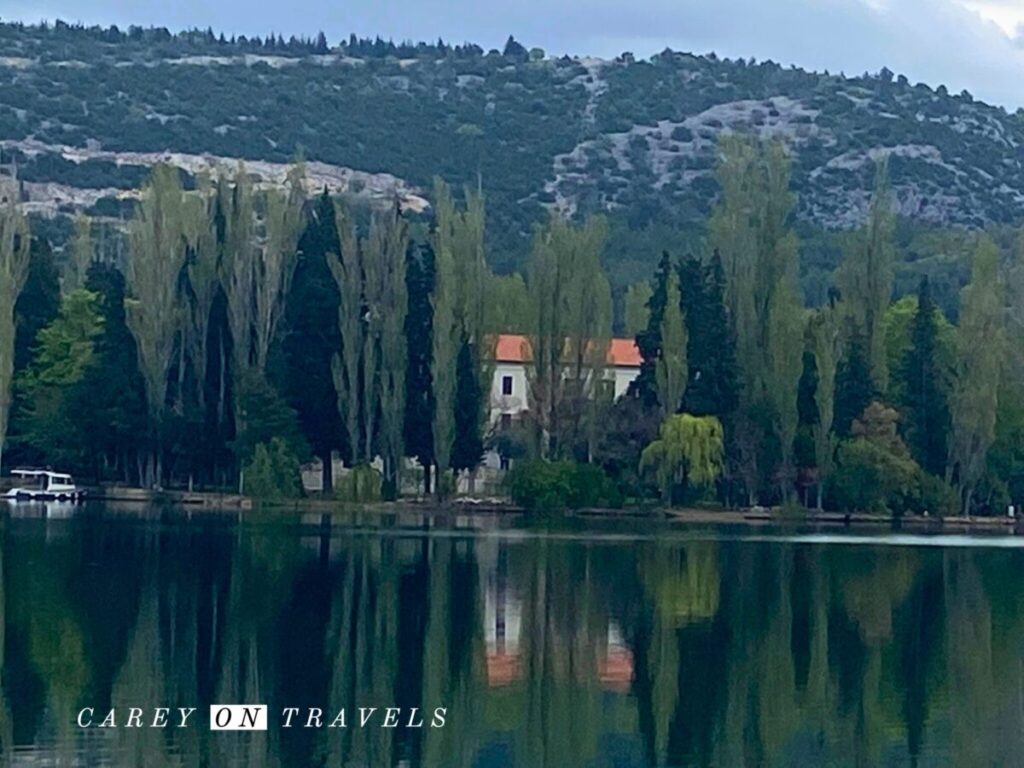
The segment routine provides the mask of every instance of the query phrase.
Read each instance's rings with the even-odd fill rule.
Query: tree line
[[[1022,253],[1004,254],[984,232],[972,234],[972,276],[962,293],[956,327],[935,304],[925,278],[915,295],[893,301],[894,215],[886,165],[880,162],[867,221],[845,237],[844,257],[824,306],[807,307],[800,292],[789,156],[783,144],[730,135],[722,140],[715,174],[721,191],[709,221],[703,252],[663,256],[652,281],[628,287],[617,311],[601,258],[609,232],[603,217],[572,221],[553,214],[536,230],[525,274],[494,275],[485,254],[486,203],[479,188],[454,192],[438,179],[428,223],[402,213],[397,203],[379,210],[356,208],[326,193],[308,197],[300,162],[277,187],[256,187],[243,167],[198,179],[186,190],[175,168],[155,166],[120,237],[97,237],[98,224],[81,217],[60,262],[10,201],[0,215],[0,450],[7,463],[51,464],[94,478],[157,487],[169,484],[234,487],[262,496],[297,494],[299,463],[338,452],[350,467],[366,467],[379,456],[383,472],[356,471],[347,493],[397,496],[412,457],[425,492],[450,494],[457,473],[473,474],[488,447],[528,470],[534,461],[596,466],[615,501],[660,495],[667,504],[717,497],[725,503],[789,503],[898,512],[997,509],[1021,496],[1024,401],[1020,386]],[[522,332],[528,340],[529,410],[512,424],[489,423],[493,341],[502,332]],[[609,397],[607,345],[616,323],[635,333],[643,365],[625,398]],[[334,491],[329,469],[323,490]]]

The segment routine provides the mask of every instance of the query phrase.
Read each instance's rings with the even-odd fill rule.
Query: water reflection
[[[9,519],[0,534],[1,742],[5,763],[176,766],[425,766],[441,768],[601,768],[614,766],[1015,765],[1024,762],[1024,615],[1018,589],[1024,575],[1024,553],[1013,549],[879,546],[733,539],[588,539],[584,536],[488,536],[466,531],[467,520],[434,521],[428,533],[419,518],[361,519],[348,526],[243,525],[204,517],[185,524],[107,517]],[[84,706],[126,714],[128,706],[198,707],[192,729],[78,729],[74,719]],[[209,703],[267,702],[271,728],[260,734],[216,733],[206,727]],[[446,728],[354,728],[359,706],[400,707],[405,714],[447,706]],[[348,728],[281,728],[284,707],[300,708],[295,725],[305,725],[310,708],[321,710],[324,726],[345,708]]]

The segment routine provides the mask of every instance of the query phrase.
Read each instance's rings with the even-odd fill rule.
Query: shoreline
[[[564,511],[563,515],[568,518],[645,521],[689,525],[738,525],[750,527],[777,526],[817,526],[831,528],[866,528],[928,532],[996,533],[1014,535],[1024,532],[1024,519],[1004,517],[932,517],[910,516],[895,517],[874,513],[846,513],[810,510],[798,515],[782,514],[775,508],[726,509],[642,507],[590,508]],[[436,514],[518,518],[528,514],[524,509],[497,499],[473,500],[463,497],[440,505],[429,499],[407,498],[396,501],[353,504],[327,498],[307,498],[282,502],[257,503],[252,498],[233,493],[176,491],[155,492],[132,488],[106,488],[88,496],[88,501],[139,504],[166,504],[194,509],[236,511],[273,510],[303,514],[321,513],[327,515],[352,511],[379,512],[419,512],[425,514]]]

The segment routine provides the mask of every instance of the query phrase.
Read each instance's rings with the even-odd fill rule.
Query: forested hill
[[[611,211],[610,271],[618,284],[646,276],[664,242],[681,231],[698,239],[717,187],[711,173],[717,136],[730,129],[783,137],[792,148],[799,219],[820,252],[805,253],[804,272],[831,269],[827,233],[856,225],[865,213],[876,159],[886,154],[900,212],[909,220],[934,226],[1018,225],[1024,206],[1024,116],[889,74],[850,78],[780,66],[667,51],[645,62],[626,54],[613,61],[548,57],[512,41],[500,52],[443,44],[396,45],[386,42],[225,38],[207,30],[173,35],[162,29],[83,29],[60,23],[47,27],[0,24],[0,139],[5,165],[13,162],[37,213],[88,207],[94,213],[113,213],[118,191],[136,187],[156,153],[179,152],[185,165],[203,155],[284,163],[301,153],[343,190],[381,195],[394,183],[413,196],[439,174],[454,185],[481,183],[486,194],[491,261],[498,270],[520,266],[532,225],[553,205],[577,212]]]

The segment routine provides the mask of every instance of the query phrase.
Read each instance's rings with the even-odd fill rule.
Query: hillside
[[[0,146],[5,164],[15,164],[35,212],[46,215],[83,208],[109,216],[120,210],[116,199],[138,185],[148,165],[168,152],[189,173],[215,162],[262,161],[261,173],[270,179],[299,152],[318,164],[314,183],[354,194],[387,197],[393,189],[418,207],[433,175],[440,175],[456,185],[481,182],[488,197],[488,228],[494,265],[504,270],[521,264],[531,227],[550,205],[572,212],[610,211],[613,220],[609,268],[618,284],[646,273],[668,231],[697,238],[717,188],[711,174],[717,135],[732,129],[785,138],[793,150],[799,220],[821,252],[806,257],[827,273],[829,232],[854,227],[864,214],[876,158],[887,154],[900,213],[921,225],[985,226],[1018,224],[1024,210],[1024,116],[888,74],[852,78],[667,51],[649,61],[549,58],[515,44],[487,53],[475,46],[405,45],[353,40],[331,48],[325,40],[228,40],[206,31],[172,35],[163,30],[40,27],[0,24]]]

